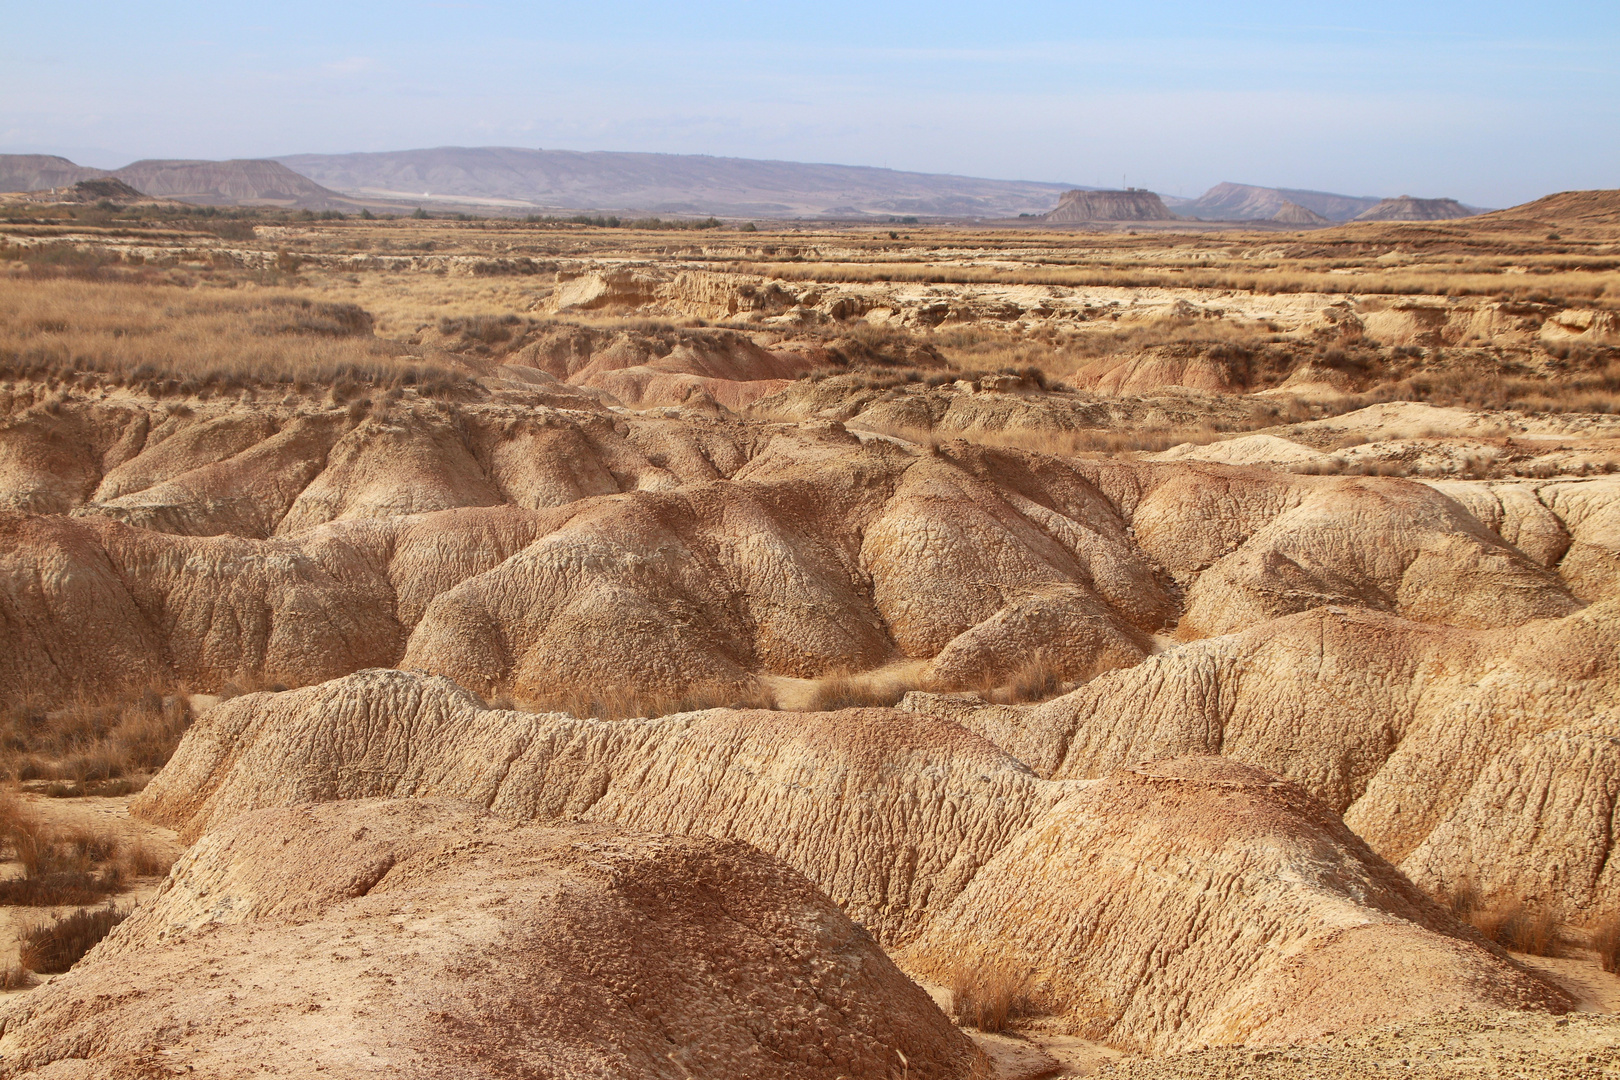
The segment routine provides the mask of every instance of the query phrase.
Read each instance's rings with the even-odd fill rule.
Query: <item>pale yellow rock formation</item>
[[[980,1054],[871,939],[803,878],[742,843],[705,839],[675,839],[594,826],[516,826],[457,803],[396,800],[271,810],[239,819],[193,847],[160,891],[69,973],[0,1010],[0,1074],[97,1078],[185,1074],[229,1078],[265,1075],[436,1077],[725,1078],[907,1075],[937,1078],[978,1076]]]

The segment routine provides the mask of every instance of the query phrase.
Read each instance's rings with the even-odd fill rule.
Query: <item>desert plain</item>
[[[0,1076],[779,1077],[1610,1077],[1620,1074],[1620,713],[1620,192],[1599,190],[1457,220],[1224,229],[1168,220],[1090,227],[621,222],[208,210],[162,202],[15,203],[0,224],[0,748],[5,775]]]

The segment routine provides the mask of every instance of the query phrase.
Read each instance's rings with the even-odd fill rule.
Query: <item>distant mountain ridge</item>
[[[66,189],[85,181],[115,180],[143,195],[203,205],[269,206],[296,209],[353,209],[352,202],[273,161],[265,159],[242,159],[222,161],[190,160],[142,160],[112,171],[79,166],[65,158],[48,155],[0,155],[0,191],[38,191]]]
[[[106,171],[78,165],[63,157],[39,154],[18,154],[14,155],[0,155],[0,191],[39,191],[70,187],[80,181],[97,179],[107,175]]]
[[[1045,213],[1071,184],[997,180],[866,167],[668,154],[569,151],[496,147],[445,147],[394,152],[284,156],[274,159],[319,184],[355,198],[484,203],[496,208],[553,211],[632,212],[743,217],[852,217],[919,216],[1000,218]]]
[[[1379,197],[1364,196],[1360,197],[1297,189],[1270,188],[1253,185],[1224,182],[1211,188],[1196,200],[1176,208],[1182,216],[1211,220],[1276,220],[1288,202],[1301,207],[1330,221],[1348,221],[1371,209],[1381,201]]]

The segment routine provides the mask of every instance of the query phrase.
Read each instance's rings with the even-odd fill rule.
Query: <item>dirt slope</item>
[[[795,426],[684,413],[635,416],[541,405],[518,392],[463,405],[413,399],[366,415],[306,403],[250,411],[232,403],[180,411],[137,397],[26,408],[0,430],[0,526],[10,538],[0,562],[13,587],[0,596],[0,635],[13,661],[0,668],[0,691],[10,696],[109,696],[163,677],[207,692],[249,673],[300,685],[368,666],[406,664],[450,675],[473,689],[537,698],[553,691],[628,686],[670,694],[699,683],[738,684],[760,672],[803,677],[906,658],[930,661],[946,683],[1000,677],[1043,648],[1072,680],[1142,659],[1151,634],[1217,635],[1322,604],[1367,607],[1433,623],[1486,628],[1565,614],[1606,593],[1620,562],[1620,483],[1538,484],[1534,501],[1383,478],[1300,476],[1202,463],[1074,460],[952,442],[933,450],[813,421]],[[104,606],[117,620],[81,617]]]
[[[947,720],[878,709],[812,715],[715,710],[649,720],[608,722],[490,710],[446,680],[379,670],[296,692],[240,698],[208,713],[188,734],[173,760],[132,806],[132,812],[194,836],[266,805],[380,795],[461,797],[518,820],[584,820],[679,834],[743,839],[800,870],[888,944],[907,945],[910,960],[938,978],[959,958],[1024,973],[1040,954],[1044,1000],[1069,1031],[1140,1046],[1176,1046],[1181,1028],[1197,1026],[1201,1041],[1306,1038],[1318,1031],[1315,1010],[1373,1023],[1397,1008],[1418,1011],[1457,1007],[1558,1006],[1561,997],[1473,941],[1303,791],[1218,757],[1165,767],[1218,793],[1231,788],[1264,792],[1209,820],[1213,840],[1186,826],[1202,794],[1171,803],[1112,791],[1141,785],[1128,777],[1097,784],[1042,781],[1020,763]],[[1275,896],[1277,933],[1310,943],[1308,968],[1370,953],[1385,956],[1383,997],[1369,997],[1365,985],[1312,986],[1311,1004],[1291,1013],[1286,988],[1304,979],[1253,936],[1250,951],[1234,953],[1226,935],[1165,920],[1165,911],[1186,911],[1188,919],[1247,920],[1259,893]],[[1114,937],[1110,964],[1121,1014],[1099,1030],[1074,996],[1101,968],[1070,919],[1091,895],[1110,896],[1130,931]],[[1180,1013],[1158,1002],[1158,984],[1134,986],[1120,973],[1185,947],[1189,937],[1222,961],[1198,959],[1178,981],[1192,995]],[[1094,858],[1146,830],[1163,837],[1165,866],[1134,886],[1096,877]],[[1281,884],[1312,868],[1316,902]],[[1070,878],[1053,851],[1074,859]]]
[[[259,1076],[274,1070],[299,1075],[463,1077],[827,1077],[859,1075],[971,1076],[979,1058],[971,1044],[866,935],[802,878],[740,843],[655,837],[590,826],[521,827],[493,820],[462,804],[414,801],[336,804],[251,814],[200,842],[179,865],[163,889],[71,972],[0,1011],[0,1076],[61,1064],[46,1074],[97,1077],[157,1075]]]
[[[1512,630],[1472,631],[1423,625],[1378,614],[1326,607],[1166,652],[1040,706],[976,708],[918,697],[915,708],[944,709],[1046,776],[1090,778],[1136,761],[1187,753],[1218,753],[1288,775],[1337,812],[1376,850],[1430,889],[1474,882],[1492,896],[1546,903],[1575,919],[1620,905],[1620,879],[1610,867],[1617,801],[1612,744],[1620,732],[1613,718],[1620,680],[1614,657],[1619,628],[1612,601],[1560,620],[1534,622]]]
[[[573,817],[654,831],[741,838],[799,867],[872,931],[889,941],[909,935],[928,906],[954,895],[1002,843],[1056,796],[1024,766],[952,723],[890,710],[855,710],[835,714],[711,711],[653,720],[603,721],[492,710],[448,680],[379,669],[300,691],[242,697],[213,709],[191,730],[174,759],[134,803],[134,814],[173,825],[189,840],[249,809],[309,800],[435,795],[470,799],[508,817],[546,821]]]
[[[1196,757],[1145,764],[1076,788],[998,855],[902,955],[904,963],[945,978],[957,965],[998,968],[1026,980],[1029,996],[1080,1035],[1119,1046],[1162,1051],[1233,1042],[1257,1045],[1314,1040],[1322,1034],[1464,1007],[1568,1008],[1565,997],[1513,963],[1478,946],[1476,939],[1354,836],[1339,819],[1292,784],[1222,758]]]

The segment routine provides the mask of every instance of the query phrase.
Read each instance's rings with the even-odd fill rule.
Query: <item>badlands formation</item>
[[[451,220],[175,219],[33,203],[6,227],[0,298],[0,681],[8,765],[32,814],[60,814],[38,785],[105,782],[49,759],[47,734],[152,701],[188,703],[196,718],[128,805],[129,824],[188,847],[166,880],[71,968],[0,999],[0,1076],[314,1075],[741,1077],[1331,1076],[1600,1075],[1619,1064],[1620,878],[1611,864],[1620,791],[1620,292],[1616,194],[1575,193],[1466,222],[1371,223],[1260,233],[690,232]],[[25,828],[11,823],[5,839],[26,879]],[[131,721],[92,734],[109,755]]]

